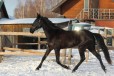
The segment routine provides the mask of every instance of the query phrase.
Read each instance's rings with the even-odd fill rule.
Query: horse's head
[[[30,29],[30,33],[35,33],[33,32],[40,28],[42,27],[43,23],[42,19],[43,17],[39,14],[37,14],[37,18],[36,19],[33,23],[31,28]]]

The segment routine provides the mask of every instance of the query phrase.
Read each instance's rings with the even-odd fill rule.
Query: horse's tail
[[[99,34],[97,33],[93,33],[95,38],[97,41],[98,45],[102,50],[104,54],[105,58],[109,64],[113,64],[112,63],[109,53],[107,46],[105,45],[103,37]]]

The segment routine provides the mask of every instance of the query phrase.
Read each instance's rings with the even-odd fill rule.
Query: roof
[[[4,18],[0,19],[0,24],[32,24],[36,18],[30,18],[16,19],[9,19]],[[67,22],[72,20],[74,19],[64,18],[49,18],[49,20],[56,24],[58,23],[62,23]]]
[[[91,26],[91,24],[85,22],[81,22],[79,23],[75,23],[76,25],[85,26]]]
[[[3,0],[0,0],[0,10],[3,11],[4,15],[5,18],[9,18],[5,5]]]
[[[61,1],[57,4],[57,5],[52,8],[53,13],[54,12],[58,12],[57,11],[61,5],[67,1],[68,0],[63,0]]]
[[[3,3],[4,2],[0,0],[0,9],[1,7]]]

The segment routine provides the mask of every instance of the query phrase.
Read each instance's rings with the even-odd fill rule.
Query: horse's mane
[[[62,30],[64,29],[62,29],[59,27],[58,27],[53,23],[46,17],[43,17],[44,21],[45,19],[46,24],[50,25],[50,27],[54,28],[52,29]]]

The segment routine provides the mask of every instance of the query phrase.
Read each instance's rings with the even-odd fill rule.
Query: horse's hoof
[[[63,67],[70,70],[70,67],[68,66]]]
[[[104,71],[106,74],[107,70],[107,69],[105,69]]]
[[[36,71],[40,69],[41,68],[36,68]]]
[[[70,69],[70,67],[68,66],[64,67],[67,69]]]
[[[71,70],[71,69],[68,65],[68,69]]]
[[[74,71],[76,70],[72,70],[72,73],[76,72]]]
[[[35,71],[36,69],[36,71],[40,69],[36,68]]]

